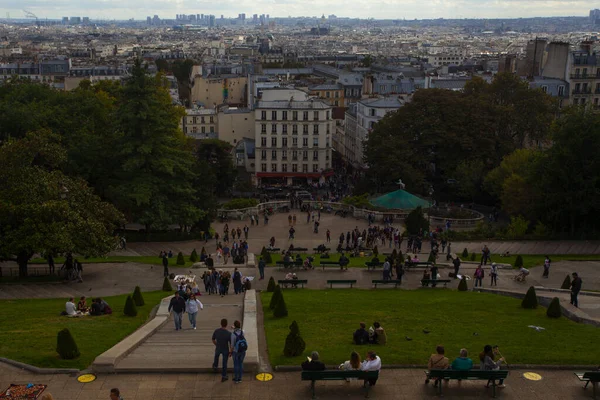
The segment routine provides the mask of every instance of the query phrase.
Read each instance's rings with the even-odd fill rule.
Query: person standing
[[[482,287],[482,281],[484,277],[484,273],[481,263],[476,269],[474,274],[475,280],[475,287],[479,286]]]
[[[458,256],[453,260],[454,269],[454,273],[456,280],[458,277],[459,270],[461,263],[461,261],[459,257]]]
[[[491,263],[491,271],[490,269],[491,282],[490,286],[497,286],[497,282],[498,268],[496,264],[497,263]]]
[[[487,265],[488,260],[489,261],[491,262],[491,253],[487,245],[484,245],[484,247],[482,250],[482,257],[481,262],[483,265]]]
[[[184,299],[180,296],[179,292],[175,292],[175,296],[171,300],[169,304],[168,311],[173,310],[174,316],[175,330],[177,331],[182,329],[182,322],[183,314],[186,309],[186,304]]]
[[[436,287],[436,283],[438,274],[438,268],[436,264],[435,263],[431,266],[430,271],[431,273],[432,287]]]
[[[196,317],[199,309],[203,311],[203,304],[198,300],[196,298],[195,294],[191,294],[189,298],[186,303],[186,308],[188,313],[188,317],[191,325],[194,330],[196,330]]]
[[[246,241],[248,238],[249,228],[246,224],[243,229],[244,234],[245,238]]]
[[[259,261],[258,267],[260,276],[259,280],[263,280],[264,278],[264,271],[266,264],[265,266],[265,262],[262,257],[261,257]]]
[[[295,226],[297,221],[297,217],[295,213],[293,215],[292,225]]]
[[[551,261],[549,257],[547,255],[545,258],[543,269],[544,267],[543,276],[544,278],[548,278],[549,277],[549,273]]]
[[[326,240],[329,244],[331,241],[331,233],[329,229],[327,229],[326,234]]]
[[[401,259],[397,259],[396,262],[395,268],[396,270],[396,278],[399,282],[401,285],[402,281],[402,278],[404,273],[403,264]]]
[[[236,267],[233,274],[232,278],[234,287],[234,290],[235,294],[242,293],[242,277],[237,267]]]
[[[293,219],[291,214],[289,215],[288,216],[288,222],[289,226],[292,226],[292,223]]]
[[[571,299],[570,304],[575,305],[573,306],[578,307],[578,295],[582,287],[582,280],[575,271],[572,275],[573,278],[571,284]]]
[[[234,376],[233,380],[235,383],[239,383],[242,381],[243,369],[243,363],[246,353],[248,347],[246,339],[245,339],[243,330],[241,328],[241,323],[237,319],[234,323],[234,329],[231,335],[231,341],[232,355],[234,366]]]
[[[168,270],[169,261],[166,253],[164,253],[163,256],[162,261],[164,273],[164,277],[168,277],[169,275],[169,268]]]
[[[49,269],[49,271],[50,275],[54,275],[55,271],[55,263],[52,253],[48,253],[47,258]]]
[[[231,339],[231,332],[227,329],[228,319],[221,319],[221,327],[215,330],[212,336],[212,341],[215,346],[215,354],[213,364],[213,371],[218,371],[219,358],[222,356],[222,365],[221,382],[224,382],[228,380],[227,371],[227,364],[229,356],[233,353],[230,345]]]

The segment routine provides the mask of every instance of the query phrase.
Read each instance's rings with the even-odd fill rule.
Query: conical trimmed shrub
[[[515,263],[514,267],[519,268],[521,268],[523,265],[523,259],[521,255],[517,255],[515,262]]]
[[[281,289],[279,285],[276,285],[272,295],[271,300],[269,306],[270,309],[275,309],[276,306],[279,301],[282,297],[282,293]]]
[[[136,286],[133,295],[133,299],[136,306],[143,306],[145,303],[142,295],[141,290],[139,286]]]
[[[269,253],[265,247],[263,247],[261,251],[261,256],[266,264],[271,264],[272,262],[272,257],[270,251]]]
[[[286,338],[284,350],[284,355],[287,357],[293,357],[298,356],[302,354],[306,348],[306,344],[300,335],[299,327],[296,321],[293,321],[289,328],[290,328],[290,332]]]
[[[124,314],[128,316],[134,317],[137,316],[137,308],[131,296],[127,296],[127,297],[124,309]]]
[[[190,256],[190,261],[194,263],[198,261],[199,259],[198,255],[195,248],[193,250]]]
[[[476,255],[475,253],[471,253],[470,257],[470,261],[476,261]]]
[[[567,274],[561,286],[561,289],[570,289],[571,285],[571,279],[570,275]]]
[[[164,279],[162,289],[163,291],[167,291],[172,292],[173,290],[173,289],[169,280],[168,277],[164,277]]]
[[[185,260],[182,252],[179,252],[177,257],[177,261],[176,264],[179,265],[185,265]]]
[[[275,307],[273,314],[275,318],[281,318],[287,316],[288,314],[287,306],[286,306],[284,298],[282,293],[281,293],[278,301]]]
[[[378,245],[374,246],[373,251],[374,256],[377,257],[379,253],[378,246],[376,246]]]
[[[435,264],[436,258],[433,252],[430,252],[428,259],[428,262],[433,263]]]
[[[533,309],[537,308],[538,304],[538,302],[535,290],[533,286],[531,286],[528,290],[522,302],[522,307],[528,309]]]
[[[393,249],[392,253],[391,254],[391,259],[394,260],[398,259],[398,254],[396,249]]]
[[[272,275],[268,281],[267,292],[274,292],[276,284],[274,279]]]
[[[69,330],[66,328],[58,332],[57,339],[57,346],[56,350],[62,359],[74,359],[79,357],[80,353],[76,344]]]
[[[460,281],[458,287],[458,291],[468,291],[468,285],[465,277],[463,275],[463,277]]]
[[[560,318],[562,315],[562,313],[560,305],[560,301],[558,297],[554,297],[549,305],[549,306],[546,313],[548,317],[553,318]]]
[[[464,248],[463,253],[462,251],[462,256],[461,256],[464,260],[468,259],[469,254],[467,248]]]

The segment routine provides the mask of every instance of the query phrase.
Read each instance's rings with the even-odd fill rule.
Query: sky
[[[384,19],[471,18],[509,18],[549,16],[587,16],[593,3],[574,0],[383,0],[376,1],[370,0],[221,0],[217,1],[171,0],[0,0],[0,18],[6,18],[8,12],[11,18],[24,18],[24,10],[30,11],[41,19],[48,18],[56,19],[65,16],[88,16],[92,19],[144,19],[155,14],[162,18],[174,19],[176,14],[213,14],[217,16],[233,17],[246,12],[247,18],[253,14],[268,14],[279,17],[296,16],[317,16],[334,14],[340,17],[353,17]]]

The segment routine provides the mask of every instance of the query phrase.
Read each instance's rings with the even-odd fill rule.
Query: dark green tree
[[[463,259],[464,260],[468,259],[469,255],[467,248],[464,248],[463,252],[462,252],[461,256]]]
[[[571,279],[570,275],[567,274],[561,286],[561,289],[570,289],[571,285]]]
[[[115,248],[113,230],[123,222],[123,216],[110,204],[101,201],[83,180],[66,176],[60,169],[66,159],[66,152],[58,142],[58,138],[46,131],[37,131],[22,139],[9,141],[0,147],[0,181],[2,185],[0,198],[0,258],[17,262],[19,266],[19,273],[21,277],[27,276],[28,262],[34,254],[52,251],[56,254],[70,252],[92,256],[103,255]]]
[[[280,299],[283,297],[282,292],[280,285],[276,285],[273,291],[273,294],[270,301],[269,308],[271,309],[275,309]]]
[[[80,353],[77,345],[74,339],[69,330],[66,328],[58,332],[57,339],[57,345],[56,350],[60,357],[67,360],[74,359],[79,357]]]
[[[468,285],[465,277],[463,275],[463,277],[460,281],[458,287],[458,291],[468,291]]]
[[[126,299],[126,300],[124,308],[124,314],[127,316],[133,317],[137,316],[138,311],[135,303],[132,297],[128,295]]]
[[[273,312],[273,316],[276,318],[280,318],[284,317],[288,315],[288,312],[286,304],[283,295],[283,293],[281,293]]]
[[[193,250],[190,256],[190,261],[193,263],[197,262],[199,260],[198,255],[195,248]]]
[[[141,290],[139,286],[136,286],[134,291],[133,293],[133,297],[132,297],[136,306],[140,307],[144,305],[145,304]]]
[[[213,189],[213,194],[217,196],[221,196],[227,193],[233,185],[237,174],[237,170],[234,165],[231,155],[231,150],[232,146],[227,142],[216,139],[207,139],[202,141],[197,145],[196,154],[198,164],[202,169],[202,181],[205,182],[206,186]]]
[[[409,213],[404,222],[405,227],[407,232],[412,235],[418,234],[420,230],[425,231],[429,231],[429,222],[427,218],[425,218],[423,211],[421,207],[418,207]]]
[[[515,263],[514,267],[516,268],[520,268],[523,267],[523,259],[521,255],[517,255],[516,260],[515,258]]]
[[[535,290],[533,286],[531,286],[526,293],[526,294],[522,301],[522,307],[526,309],[533,309],[537,308],[538,304],[537,296]]]
[[[302,337],[301,337],[298,325],[296,321],[293,321],[291,325],[289,326],[290,332],[286,338],[284,349],[284,355],[287,357],[293,357],[301,355],[304,351],[306,347],[306,344]]]
[[[179,265],[185,265],[185,259],[182,252],[179,252],[177,258],[176,264]]]
[[[560,318],[562,315],[562,311],[560,305],[560,301],[558,297],[554,297],[549,305],[546,313],[548,317],[553,318]]]
[[[170,282],[168,277],[165,276],[163,282],[162,290],[164,291],[171,292],[173,291],[173,289]]]
[[[268,282],[267,290],[265,291],[270,292],[274,292],[276,285],[275,281],[273,277],[274,276],[271,276]]]
[[[261,256],[264,261],[267,265],[272,263],[272,260],[271,253],[267,251],[268,250],[264,247],[263,247],[261,252]]]

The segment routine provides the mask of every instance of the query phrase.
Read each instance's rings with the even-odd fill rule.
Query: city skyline
[[[350,8],[343,0],[311,0],[307,1],[293,0],[280,0],[251,2],[247,0],[237,1],[227,0],[216,3],[175,0],[162,1],[152,0],[145,1],[135,0],[124,1],[107,0],[100,3],[87,0],[78,1],[75,5],[68,0],[59,0],[51,3],[45,0],[27,0],[23,1],[9,0],[0,11],[0,17],[4,18],[8,15],[14,19],[25,18],[24,10],[30,11],[40,19],[59,19],[66,16],[88,16],[92,19],[115,20],[126,20],[132,18],[143,21],[147,16],[157,15],[162,19],[175,19],[175,14],[213,14],[219,18],[223,15],[227,18],[235,18],[239,13],[254,14],[270,14],[272,18],[299,17],[319,17],[333,14],[339,17],[386,19],[433,19],[437,18],[456,19],[487,19],[510,18],[553,17],[588,16],[590,6],[581,1],[536,1],[508,0],[503,1],[479,0],[462,0],[454,1],[432,0],[423,1],[407,0],[400,2],[392,0],[385,0],[375,3],[364,0],[355,1]],[[306,15],[306,10],[311,10],[311,15]]]

